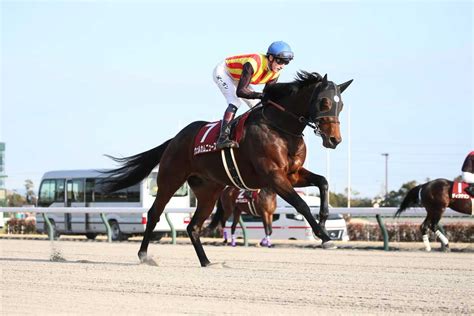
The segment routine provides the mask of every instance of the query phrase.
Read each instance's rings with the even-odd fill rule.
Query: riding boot
[[[465,190],[469,195],[474,196],[474,183],[469,183],[469,186],[465,188]]]
[[[221,149],[225,148],[230,147],[238,148],[239,147],[238,143],[234,141],[229,139],[230,131],[230,124],[235,115],[236,111],[237,111],[237,107],[231,104],[230,103],[224,114],[223,118],[219,137],[217,141],[217,149]]]

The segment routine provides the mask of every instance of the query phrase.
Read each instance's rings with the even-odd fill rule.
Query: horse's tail
[[[419,186],[416,186],[410,190],[409,191],[403,200],[399,208],[395,214],[394,216],[395,218],[400,216],[402,212],[403,212],[408,208],[409,208],[419,203],[420,203],[419,198],[419,193],[422,187],[422,185],[417,185]]]
[[[133,185],[138,183],[146,177],[160,162],[162,156],[172,139],[170,139],[157,147],[142,153],[137,154],[129,157],[118,158],[108,155],[104,155],[121,164],[122,166],[116,169],[101,172],[108,177],[99,182],[103,185],[106,192],[113,192]]]

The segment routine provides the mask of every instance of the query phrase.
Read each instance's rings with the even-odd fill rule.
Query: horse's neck
[[[291,107],[286,105],[284,110],[272,105],[268,104],[262,109],[262,122],[267,125],[273,130],[294,136],[301,136],[306,124],[300,121],[299,118],[304,116],[299,115],[292,111]]]

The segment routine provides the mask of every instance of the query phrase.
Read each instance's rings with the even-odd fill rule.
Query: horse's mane
[[[301,70],[302,71],[298,71],[294,81],[292,82],[271,84],[266,86],[263,92],[270,97],[275,99],[279,99],[283,97],[292,95],[296,93],[301,89],[309,85],[316,83],[322,82],[323,78],[319,73],[315,72],[309,72]]]

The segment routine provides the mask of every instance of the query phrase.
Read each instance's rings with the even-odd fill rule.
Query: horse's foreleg
[[[297,175],[297,181],[293,186],[296,187],[317,186],[320,192],[320,209],[319,216],[320,224],[323,228],[329,215],[329,206],[328,199],[329,195],[328,186],[328,182],[324,176],[318,175],[311,172],[304,168],[301,168]]]
[[[310,209],[303,199],[297,194],[289,180],[288,180],[284,174],[277,173],[270,176],[273,180],[272,189],[282,198],[296,209],[307,221],[312,228],[315,235],[322,240],[323,247],[328,249],[336,247],[332,242],[327,232],[315,219],[312,215]]]

